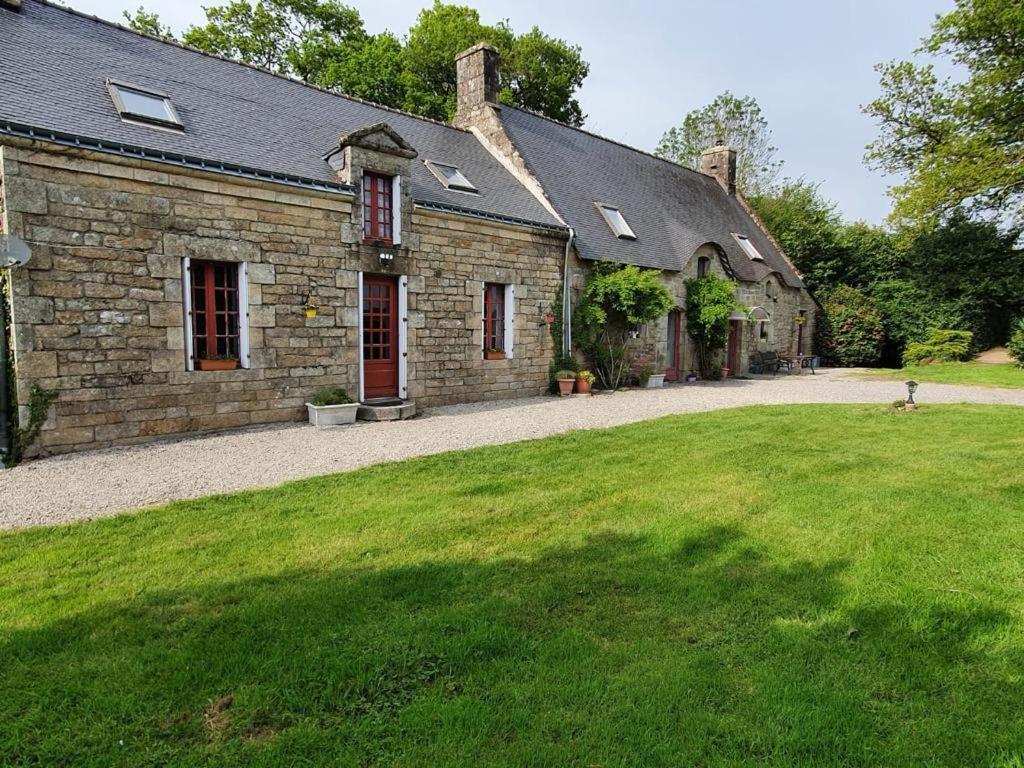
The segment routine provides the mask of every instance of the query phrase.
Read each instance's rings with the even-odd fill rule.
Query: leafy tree
[[[586,121],[581,106],[575,96],[589,73],[590,66],[582,57],[582,47],[546,35],[536,26],[529,32],[515,38],[512,48],[507,53],[502,66],[502,102],[519,106],[573,126],[580,126]]]
[[[818,351],[826,365],[835,365],[843,367],[878,365],[885,335],[881,314],[876,303],[865,291],[848,286],[839,286],[823,296],[819,296],[822,306],[822,312],[819,321],[821,328],[816,340]]]
[[[697,350],[698,366],[702,378],[711,378],[713,374],[715,353],[725,347],[730,329],[730,317],[735,310],[742,308],[735,297],[736,285],[732,282],[710,274],[703,277],[693,278],[686,282],[686,324],[687,332],[695,342]]]
[[[965,77],[940,79],[931,63],[893,62],[878,66],[883,94],[864,109],[880,122],[881,136],[868,147],[868,161],[883,171],[906,176],[906,181],[891,189],[895,200],[893,219],[919,225],[941,220],[963,205],[1002,216],[1019,216],[1024,195],[1024,49],[1024,3],[1001,0],[956,0],[955,10],[938,18],[917,53],[946,57]]]
[[[640,326],[654,321],[668,313],[674,305],[671,295],[661,282],[659,270],[607,264],[595,264],[575,313],[580,330],[577,341],[591,359],[603,387],[614,390],[620,386],[627,372],[626,347],[630,334]]]
[[[354,40],[349,43],[347,55],[329,60],[320,79],[319,85],[337,90],[347,95],[364,99],[387,106],[399,108],[405,104],[405,87],[403,83],[402,45],[398,38],[387,32],[369,36],[361,40]]]
[[[750,96],[739,98],[727,91],[705,107],[690,112],[685,116],[681,126],[670,128],[663,136],[655,151],[657,155],[694,169],[698,169],[701,152],[717,144],[727,144],[737,150],[737,186],[749,195],[765,194],[773,188],[783,163],[776,159],[777,148],[772,145],[771,132],[756,100]]]
[[[173,41],[177,41],[170,27],[161,22],[158,14],[146,11],[141,5],[133,14],[123,10],[122,15],[130,28],[140,33]]]

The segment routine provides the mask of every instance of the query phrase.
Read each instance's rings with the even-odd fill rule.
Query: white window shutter
[[[511,359],[513,355],[514,329],[515,309],[515,294],[514,285],[508,283],[505,288],[504,345],[506,358]]]
[[[393,177],[392,201],[393,223],[393,242],[396,246],[401,244],[401,230],[402,222],[401,199],[401,177],[397,175]]]
[[[239,363],[241,368],[246,369],[250,368],[249,341],[249,308],[247,263],[242,261],[239,265],[239,272],[238,276],[239,286]]]
[[[192,308],[191,302],[192,298],[191,289],[190,257],[183,257],[182,262],[182,293],[184,309],[184,330],[186,365],[186,370],[190,371],[194,370],[193,349]]]

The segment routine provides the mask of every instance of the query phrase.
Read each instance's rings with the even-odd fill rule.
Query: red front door
[[[742,340],[742,321],[736,320],[732,320],[730,326],[730,331],[727,352],[727,362],[726,364],[730,371],[731,376],[736,376],[739,372],[740,351]]]
[[[680,361],[681,347],[680,349],[681,337],[681,310],[672,310],[668,316],[668,366],[665,372],[666,379],[669,381],[677,381],[679,377]]]
[[[362,315],[363,331],[362,348],[364,379],[364,399],[398,396],[398,353],[397,280],[392,277],[366,275],[363,281],[363,300]]]

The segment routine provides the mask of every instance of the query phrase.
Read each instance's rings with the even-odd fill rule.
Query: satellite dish
[[[4,235],[0,234],[0,269],[8,269],[23,266],[28,263],[31,257],[31,251],[28,245],[24,241],[17,237],[12,235]]]

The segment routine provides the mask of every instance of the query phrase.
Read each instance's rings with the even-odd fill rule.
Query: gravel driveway
[[[318,429],[298,424],[184,439],[147,445],[67,455],[29,462],[0,474],[0,529],[53,524],[97,517],[177,499],[198,497],[215,493],[275,485],[281,482],[438,452],[531,439],[574,430],[606,427],[673,414],[763,404],[891,402],[906,395],[899,381],[872,381],[841,371],[823,371],[815,375],[782,375],[775,378],[673,386],[658,390],[640,390],[563,400],[547,397],[436,408],[413,420]],[[924,403],[959,402],[1024,405],[1024,390],[922,384],[916,398]]]

